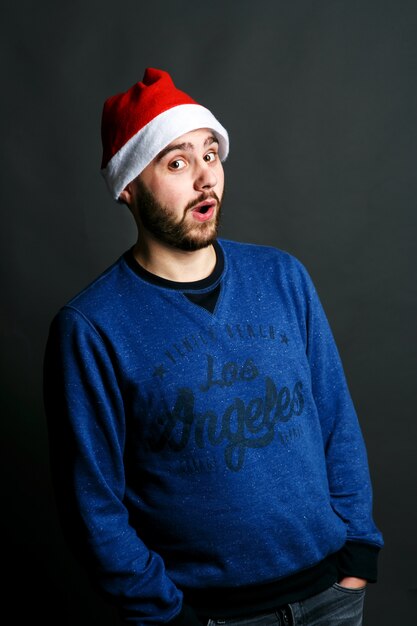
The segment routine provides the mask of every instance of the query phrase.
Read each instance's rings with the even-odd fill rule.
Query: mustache
[[[194,199],[187,204],[185,208],[185,212],[186,212],[193,208],[200,203],[205,201],[206,200],[211,199],[215,199],[217,202],[219,206],[220,204],[220,200],[218,196],[214,191],[211,191],[207,193],[203,193],[196,199]]]

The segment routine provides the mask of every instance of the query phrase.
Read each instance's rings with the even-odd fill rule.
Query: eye
[[[211,162],[215,161],[217,157],[217,153],[213,151],[211,151],[204,156],[204,160],[207,162]]]
[[[169,168],[177,171],[183,169],[186,165],[185,161],[182,159],[175,159],[169,163]]]

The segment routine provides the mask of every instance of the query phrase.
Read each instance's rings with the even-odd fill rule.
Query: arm
[[[305,274],[308,297],[307,322],[307,353],[310,365],[313,393],[320,419],[325,450],[329,489],[332,506],[335,512],[346,523],[347,541],[339,559],[339,569],[341,578],[347,584],[363,586],[362,580],[376,580],[377,555],[383,543],[381,534],[374,524],[372,516],[372,492],[365,446],[354,407],[347,386],[340,358],[327,320],[316,292],[309,277]],[[348,577],[358,579],[358,583],[346,580]]]
[[[44,394],[50,441],[51,465],[57,501],[66,534],[95,581],[104,592],[112,598],[128,621],[134,625],[169,623],[177,625],[196,625],[200,623],[192,612],[182,605],[182,595],[167,575],[161,557],[147,548],[129,523],[128,511],[124,505],[125,479],[123,458],[125,434],[125,425],[123,400],[111,359],[102,339],[93,326],[76,310],[67,307],[61,311],[51,326],[45,357],[44,382]]]

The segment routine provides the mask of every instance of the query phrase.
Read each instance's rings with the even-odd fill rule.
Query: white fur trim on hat
[[[229,149],[229,142],[228,133],[209,110],[199,104],[183,104],[171,108],[160,114],[143,127],[123,145],[119,151],[112,157],[105,168],[101,172],[113,197],[117,200],[127,185],[142,172],[149,163],[158,155],[160,151],[181,135],[202,128],[207,128],[213,130],[219,142],[219,155],[222,162],[226,159]]]

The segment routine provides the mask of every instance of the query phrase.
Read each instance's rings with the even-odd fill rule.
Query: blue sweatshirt
[[[371,490],[365,448],[334,341],[316,292],[304,267],[291,256],[276,249],[221,240],[225,267],[216,280],[220,290],[213,314],[190,301],[186,293],[148,282],[135,273],[123,257],[58,313],[51,326],[45,361],[45,404],[49,422],[52,465],[57,494],[64,521],[99,584],[115,600],[131,624],[166,624],[182,611],[182,589],[236,588],[278,581],[311,567],[342,548],[349,541],[379,548],[383,541],[371,517]]]

